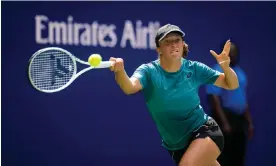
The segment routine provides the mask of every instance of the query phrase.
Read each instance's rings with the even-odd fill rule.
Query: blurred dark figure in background
[[[229,55],[231,60],[230,64],[231,68],[235,71],[238,77],[240,85],[238,89],[232,90],[227,90],[211,85],[206,85],[207,98],[208,104],[211,110],[212,117],[218,122],[222,129],[224,136],[225,140],[224,149],[218,159],[218,162],[223,166],[244,166],[245,164],[246,145],[248,140],[253,136],[253,125],[249,111],[246,94],[247,80],[245,72],[242,70],[238,64],[239,60],[239,50],[237,46],[232,42],[230,51]],[[215,65],[214,68],[215,70],[222,71],[219,65]]]

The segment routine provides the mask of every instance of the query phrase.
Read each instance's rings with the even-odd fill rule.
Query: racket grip
[[[109,68],[110,67],[112,63],[113,63],[115,62],[107,61],[102,61],[99,66],[94,67],[97,68]]]

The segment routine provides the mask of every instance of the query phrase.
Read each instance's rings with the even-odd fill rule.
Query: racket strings
[[[74,74],[75,69],[74,62],[69,55],[61,51],[47,51],[41,53],[34,58],[31,65],[30,72],[33,83],[38,89],[45,90],[52,90],[57,89],[63,86],[68,82],[70,81],[70,80]]]

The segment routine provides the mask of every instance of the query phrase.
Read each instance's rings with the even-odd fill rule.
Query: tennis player
[[[235,89],[239,86],[238,80],[235,72],[229,67],[230,59],[228,55],[230,50],[231,42],[227,41],[221,54],[210,51],[222,68],[223,73],[212,69],[200,62],[188,60],[184,58],[188,52],[188,47],[184,40],[185,33],[178,26],[167,24],[158,29],[155,40],[157,48],[158,59],[147,64],[143,64],[137,68],[130,78],[124,69],[123,59],[119,58],[109,58],[114,62],[110,69],[114,72],[116,81],[125,94],[130,95],[142,90],[147,106],[155,122],[162,139],[162,146],[166,148],[177,166],[213,166],[221,165],[216,161],[223,148],[224,140],[223,135],[217,123],[212,118],[205,114],[203,109],[200,104],[200,99],[198,93],[199,87],[204,84],[213,84],[219,87],[230,90]]]

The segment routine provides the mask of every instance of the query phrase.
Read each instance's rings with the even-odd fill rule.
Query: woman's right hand
[[[122,58],[117,58],[111,57],[109,61],[111,61],[112,62],[110,68],[110,70],[116,73],[117,72],[124,71],[124,62]]]

